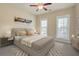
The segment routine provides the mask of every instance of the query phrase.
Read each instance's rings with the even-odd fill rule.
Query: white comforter
[[[46,37],[42,35],[35,35],[31,36],[27,36],[22,38],[21,43],[29,47],[31,47],[33,42],[34,42],[41,39],[45,38]]]

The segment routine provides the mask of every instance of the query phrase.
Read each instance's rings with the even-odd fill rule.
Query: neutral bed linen
[[[30,36],[26,36],[22,37],[21,42],[21,43],[27,45],[25,46],[31,47],[33,42],[34,42],[38,40],[41,40],[46,37],[42,35],[33,34],[35,35]]]
[[[26,45],[28,41],[27,42],[27,38],[30,39],[32,38],[33,40],[35,36],[33,38],[31,37],[28,38],[28,36],[17,36],[16,35],[15,40],[17,40],[22,44],[30,48],[37,50],[39,50],[43,48],[53,41],[51,37],[47,38],[49,37],[47,37],[42,36],[41,38],[40,36],[42,35],[39,35],[39,36],[40,38],[36,38],[39,39],[32,42],[30,40],[29,43],[30,41],[32,46],[28,45],[30,44]],[[36,36],[37,36],[37,35],[36,34]]]
[[[21,43],[22,36],[20,40],[20,36],[18,40],[17,37],[14,41],[14,44],[18,47],[22,49],[24,50],[22,51],[24,51],[30,55],[33,56],[41,56],[46,55],[49,51],[54,45],[54,39],[51,37],[47,37],[43,38],[40,40],[35,41],[33,42],[31,47],[26,46],[26,45]]]

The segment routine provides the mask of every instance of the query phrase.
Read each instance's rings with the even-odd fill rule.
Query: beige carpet
[[[67,56],[69,55],[76,56],[74,55],[78,56],[79,54],[79,52],[77,55],[77,51],[70,45],[65,43],[56,42],[54,47],[51,49],[47,55],[48,56],[62,56],[66,55]],[[17,52],[16,56],[27,56],[28,54],[23,51],[22,51],[20,48]],[[68,49],[68,50],[67,51],[67,49]]]
[[[61,42],[56,42],[54,47],[51,49],[47,55],[48,56],[79,56],[79,52],[73,48],[70,44],[60,43]],[[28,54],[23,51],[15,46],[13,45],[9,46],[8,46],[1,48],[0,49],[0,55],[3,56],[28,56]]]
[[[64,44],[59,43],[55,43],[55,44],[54,48],[51,49],[47,55],[48,56],[62,56],[63,54],[63,50]],[[20,48],[17,52],[16,56],[27,56],[28,54],[23,51],[22,51]]]

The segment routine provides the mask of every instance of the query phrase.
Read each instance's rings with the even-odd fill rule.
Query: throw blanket
[[[34,35],[32,36],[28,36],[24,37],[21,41],[21,43],[29,47],[31,47],[33,42],[34,42],[41,39],[45,38],[45,36],[41,35]]]

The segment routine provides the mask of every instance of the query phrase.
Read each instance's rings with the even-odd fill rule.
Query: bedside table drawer
[[[6,41],[8,41],[8,38],[0,38],[0,40],[1,42]]]
[[[8,40],[8,38],[0,38],[0,45],[1,47],[13,44],[13,40]]]
[[[8,38],[4,38],[0,39],[1,44],[2,43],[4,43],[8,42]]]

